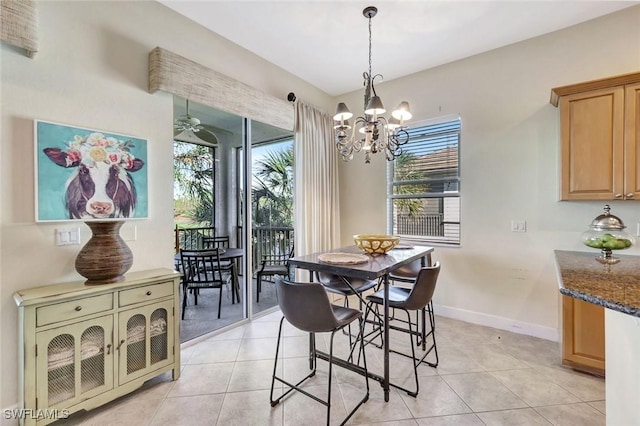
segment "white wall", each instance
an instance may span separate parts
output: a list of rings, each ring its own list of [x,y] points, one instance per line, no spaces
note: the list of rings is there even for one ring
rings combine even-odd
[[[54,229],[64,224],[35,224],[34,219],[34,171],[33,120],[40,119],[136,136],[148,139],[149,206],[150,218],[136,222],[137,240],[128,242],[134,254],[133,270],[173,266],[173,240],[172,159],[172,137],[173,105],[172,96],[164,93],[148,94],[148,53],[158,45],[285,100],[287,92],[294,91],[299,98],[321,106],[330,104],[328,95],[155,2],[38,2],[40,50],[32,60],[19,51],[3,44],[0,48],[1,69],[0,226],[0,339],[2,346],[0,353],[0,408],[6,408],[17,402],[17,309],[11,297],[16,290],[82,278],[74,270],[75,257],[81,246],[55,247]],[[90,229],[81,224],[84,241],[90,236]]]
[[[557,202],[557,110],[547,103],[551,87],[638,70],[640,66],[640,6],[580,26],[384,84],[377,88],[390,108],[405,95],[411,103],[417,120],[452,113],[461,113],[463,120],[462,163],[462,246],[458,249],[437,247],[436,256],[444,265],[435,301],[459,314],[465,310],[481,314],[477,319],[522,326],[541,334],[557,329],[557,292],[552,249],[579,249],[578,236],[602,209],[602,203]],[[0,342],[0,409],[17,402],[17,310],[11,296],[15,290],[80,278],[72,266],[80,246],[54,247],[53,233],[58,224],[34,224],[33,155],[32,119],[41,119],[144,137],[149,143],[150,219],[136,222],[138,238],[129,244],[134,253],[133,270],[172,266],[172,198],[165,196],[171,192],[172,148],[172,96],[147,93],[147,53],[158,45],[283,99],[290,90],[300,98],[332,111],[335,100],[289,74],[178,15],[156,2],[72,2],[39,2],[40,50],[32,60],[4,44],[0,48],[1,95],[0,118]],[[351,245],[351,234],[385,231],[385,163],[379,157],[367,166],[357,159],[341,166],[342,242]],[[630,224],[640,221],[640,204],[615,201],[612,211]],[[529,225],[527,234],[509,233],[510,219],[526,219]],[[344,97],[353,108],[361,102],[361,92]],[[83,236],[88,236],[89,229],[83,225]]]
[[[559,112],[549,102],[550,88],[640,70],[640,5],[590,22],[376,86],[387,108],[391,109],[405,98],[410,101],[415,121],[459,112],[462,118],[461,153],[461,246],[457,248],[437,247],[434,256],[443,266],[434,300],[440,313],[552,339],[557,338],[559,294],[556,279],[553,249],[585,249],[578,240],[594,217],[602,213],[603,202],[557,202],[558,186]],[[379,155],[367,166],[361,155],[350,162],[340,164],[342,244],[350,244],[352,234],[385,232],[385,160]],[[611,202],[612,212],[622,218],[634,233],[640,218],[640,201]],[[358,112],[363,93],[357,92],[339,98]],[[511,219],[527,220],[527,233],[510,233]],[[638,247],[626,254],[640,254]]]

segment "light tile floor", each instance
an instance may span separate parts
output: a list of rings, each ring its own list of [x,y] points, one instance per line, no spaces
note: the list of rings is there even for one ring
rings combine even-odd
[[[356,413],[349,423],[355,425],[535,425],[605,425],[605,380],[561,367],[558,343],[440,317],[436,317],[436,333],[440,363],[438,368],[420,366],[420,391],[416,399],[392,388],[389,402],[385,404],[382,390],[377,382],[371,381],[370,399]],[[107,425],[321,425],[325,423],[325,408],[307,397],[295,393],[273,408],[269,405],[269,391],[280,313],[273,313],[242,326],[191,345],[182,345],[182,377],[173,383],[170,372],[148,382],[136,392],[90,412],[78,413],[58,424]],[[278,372],[292,380],[303,377],[308,370],[308,336],[287,325]],[[332,424],[337,424],[363,395],[364,377],[335,367]],[[406,387],[413,386],[411,361],[400,356],[391,355],[391,380]],[[318,361],[319,372],[308,384],[308,389],[322,396],[326,394],[327,373],[326,362]],[[367,346],[368,368],[378,372],[382,370],[382,350]],[[407,336],[393,334],[392,346],[408,348]],[[336,335],[338,351],[344,351],[348,345],[346,336]],[[327,335],[318,340],[319,349],[327,348]]]

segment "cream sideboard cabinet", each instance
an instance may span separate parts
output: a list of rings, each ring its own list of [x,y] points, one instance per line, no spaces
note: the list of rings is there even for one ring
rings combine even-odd
[[[551,103],[560,108],[561,172],[560,200],[640,200],[640,72],[620,76],[560,87],[552,89]]]
[[[147,380],[172,369],[173,380],[177,380],[180,374],[179,317],[176,312],[179,307],[179,274],[169,269],[157,269],[126,274],[125,281],[111,284],[88,286],[81,282],[65,283],[28,289],[16,292],[13,297],[19,308],[19,361],[20,407],[32,414],[22,419],[21,424],[32,425],[43,425],[54,421],[52,413],[71,413],[84,409],[89,410],[135,390]]]

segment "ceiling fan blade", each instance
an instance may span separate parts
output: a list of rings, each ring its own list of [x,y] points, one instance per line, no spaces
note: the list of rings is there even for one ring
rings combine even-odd
[[[215,134],[216,133],[221,133],[230,135],[234,135],[234,132],[233,132],[229,130],[212,125],[208,124],[201,124],[200,126],[205,130]]]
[[[184,130],[175,132],[174,137],[174,141],[201,144],[216,147],[220,145],[217,138],[213,133],[207,132],[198,132],[196,133],[188,129]]]

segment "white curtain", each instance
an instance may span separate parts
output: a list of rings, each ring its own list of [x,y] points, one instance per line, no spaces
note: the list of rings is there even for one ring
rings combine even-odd
[[[339,193],[338,176],[338,156],[334,144],[332,116],[312,106],[297,100],[295,117],[294,158],[294,216],[296,255],[302,255],[338,247],[340,242]]]

